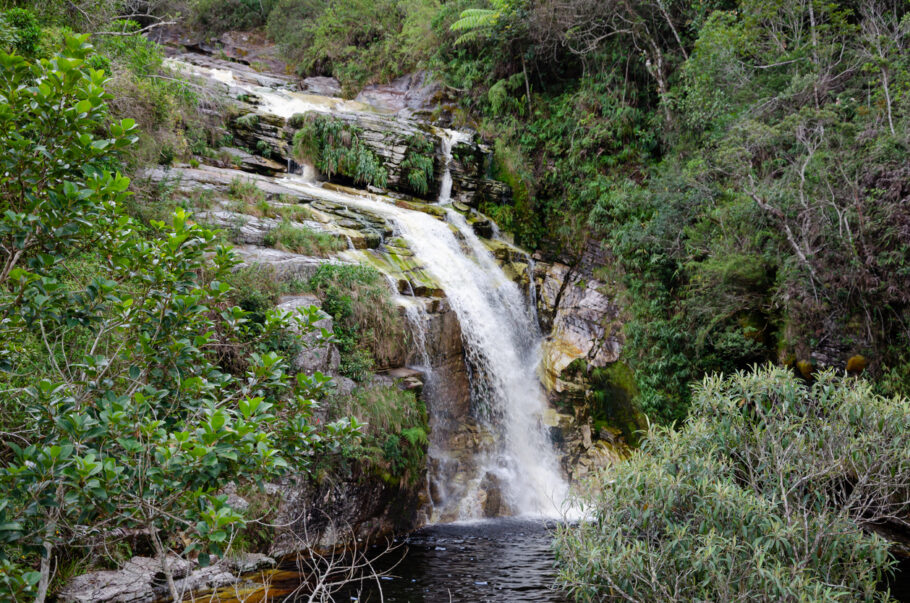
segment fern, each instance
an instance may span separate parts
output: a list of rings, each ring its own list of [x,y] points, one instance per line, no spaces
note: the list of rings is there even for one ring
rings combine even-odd
[[[401,432],[401,436],[405,438],[411,446],[422,446],[428,444],[428,436],[425,430],[421,427],[404,428]]]
[[[467,43],[475,40],[489,32],[498,22],[504,13],[514,11],[516,0],[491,0],[492,9],[473,8],[462,11],[458,20],[450,26],[450,31],[465,32],[456,40],[455,45]]]

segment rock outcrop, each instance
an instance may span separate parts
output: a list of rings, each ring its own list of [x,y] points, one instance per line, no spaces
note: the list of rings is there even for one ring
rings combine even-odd
[[[430,187],[430,196],[434,197],[447,166],[452,176],[452,199],[473,206],[485,199],[508,203],[510,196],[508,186],[487,177],[492,150],[472,136],[453,145],[451,157],[445,156],[442,130],[414,117],[427,109],[434,87],[421,85],[422,79],[411,77],[384,87],[367,88],[358,99],[365,101],[381,100],[378,106],[356,101],[345,101],[339,98],[296,92],[292,83],[281,77],[272,77],[207,54],[183,53],[173,56],[171,65],[203,79],[207,85],[225,91],[231,100],[229,127],[235,139],[259,159],[231,150],[240,165],[249,171],[266,174],[276,173],[277,166],[292,163],[291,143],[296,130],[289,122],[292,115],[313,112],[330,114],[358,129],[362,142],[380,158],[389,175],[389,189],[403,193],[412,192],[401,166],[411,138],[420,135],[432,141],[434,147],[435,177]],[[333,86],[323,85],[319,92],[334,92]],[[273,92],[264,91],[263,86],[270,86]]]

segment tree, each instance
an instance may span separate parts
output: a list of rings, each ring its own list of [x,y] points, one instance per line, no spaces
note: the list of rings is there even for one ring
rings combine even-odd
[[[585,499],[592,521],[561,528],[557,541],[560,581],[581,600],[670,601],[709,600],[759,600],[792,601],[878,600],[880,583],[892,564],[887,543],[873,531],[888,524],[910,527],[910,448],[906,435],[910,426],[910,400],[888,399],[873,394],[868,383],[825,371],[810,385],[783,369],[765,368],[746,373],[706,378],[694,393],[692,416],[684,428],[653,428],[641,450],[625,463],[614,466],[595,478]]]
[[[0,144],[6,150],[0,162],[0,198],[5,210],[0,219],[0,340],[0,388],[4,399],[0,414],[0,536],[4,556],[14,549],[38,559],[36,572],[3,559],[6,582],[42,601],[47,594],[56,552],[65,547],[97,541],[118,527],[144,530],[155,548],[174,599],[178,598],[169,566],[168,538],[177,528],[186,535],[179,554],[198,554],[201,561],[223,552],[231,531],[245,520],[218,492],[229,480],[261,482],[288,469],[305,470],[312,456],[353,436],[360,426],[346,418],[318,429],[312,419],[313,398],[328,380],[324,376],[289,375],[286,361],[268,343],[295,322],[304,335],[320,315],[313,307],[294,317],[272,310],[258,323],[228,301],[227,272],[238,262],[229,248],[218,245],[215,233],[192,223],[184,211],[175,212],[169,225],[155,221],[148,233],[122,211],[130,180],[110,170],[134,139],[131,119],[108,125],[104,74],[85,65],[91,50],[84,37],[74,37],[51,59],[28,65],[22,58],[0,53]]]

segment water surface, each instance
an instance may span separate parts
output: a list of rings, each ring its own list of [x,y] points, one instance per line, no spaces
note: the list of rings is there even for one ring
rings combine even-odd
[[[569,600],[552,588],[555,579],[554,558],[551,546],[554,523],[514,518],[504,518],[484,521],[429,526],[414,533],[404,542],[405,546],[379,560],[378,569],[393,568],[380,580],[383,600],[387,602],[429,603],[460,602],[545,602],[562,603]],[[336,594],[335,601],[379,602],[380,598],[377,583],[368,582]]]

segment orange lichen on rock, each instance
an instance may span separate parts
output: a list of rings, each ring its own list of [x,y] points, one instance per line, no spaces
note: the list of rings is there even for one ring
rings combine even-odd
[[[847,372],[852,373],[860,373],[867,367],[868,363],[867,359],[863,356],[858,354],[849,358],[847,362],[846,368]]]

